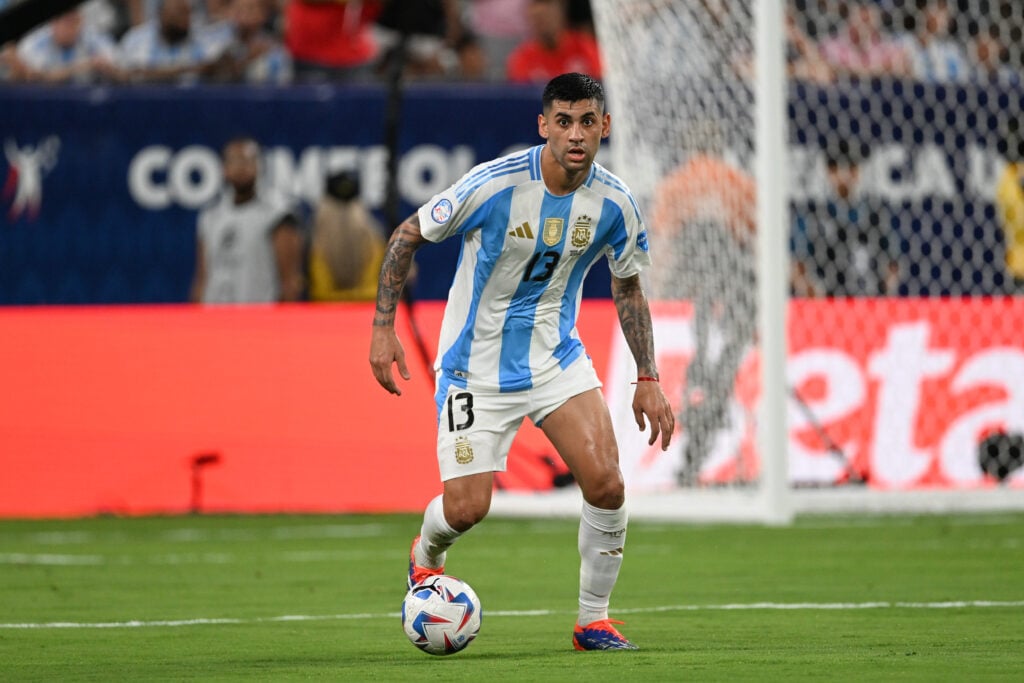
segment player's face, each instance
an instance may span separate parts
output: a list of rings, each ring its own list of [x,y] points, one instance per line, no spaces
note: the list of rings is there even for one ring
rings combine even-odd
[[[603,112],[596,100],[585,100],[569,102],[555,100],[547,112],[538,117],[539,135],[547,141],[547,145],[553,157],[570,174],[588,170],[595,159],[601,140],[610,134],[610,115]]]

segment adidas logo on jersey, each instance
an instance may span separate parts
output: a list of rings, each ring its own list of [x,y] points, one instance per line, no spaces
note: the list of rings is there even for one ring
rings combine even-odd
[[[534,239],[534,235],[528,221],[524,223],[509,231],[508,236],[530,239]]]

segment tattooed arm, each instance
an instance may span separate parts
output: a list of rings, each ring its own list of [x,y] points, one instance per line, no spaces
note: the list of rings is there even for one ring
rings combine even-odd
[[[375,377],[380,384],[391,393],[401,396],[401,391],[397,385],[392,370],[392,364],[397,364],[398,370],[403,379],[408,380],[411,376],[406,365],[404,350],[394,328],[395,316],[412,264],[413,254],[427,240],[421,235],[418,214],[413,214],[395,229],[390,239],[382,264],[378,287],[369,360]]]
[[[636,363],[639,377],[658,379],[653,339],[653,329],[649,306],[637,274],[628,278],[612,278],[612,295],[624,337]],[[645,415],[651,426],[650,445],[654,445],[660,434],[662,450],[667,450],[674,430],[675,420],[671,407],[658,381],[638,381],[632,406],[637,425],[641,431],[645,431]]]
[[[652,323],[647,300],[640,283],[639,275],[635,275],[626,279],[612,278],[612,295],[624,336],[637,365],[639,376],[658,378],[654,355]]]

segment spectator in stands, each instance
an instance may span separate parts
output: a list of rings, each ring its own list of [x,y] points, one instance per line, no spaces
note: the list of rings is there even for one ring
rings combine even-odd
[[[951,35],[952,21],[951,10],[947,0],[916,0],[917,13],[909,15],[906,24],[907,33],[904,42],[908,57],[911,77],[919,81],[935,83],[966,82],[970,75],[970,67],[965,50],[958,40]]]
[[[454,48],[457,62],[453,76],[456,79],[471,82],[489,81],[491,72],[488,58],[488,54],[477,35],[465,30],[462,35],[456,43]]]
[[[1001,150],[1007,162],[997,187],[995,201],[998,221],[1004,237],[1006,257],[1007,292],[1024,296],[1024,133],[1020,131],[1022,114],[1018,111],[1011,115],[1007,124],[1007,130],[1001,143]]]
[[[234,4],[234,0],[205,0],[205,2],[199,3],[204,5],[205,11],[204,21],[210,24],[214,24],[227,21],[232,21],[235,14]],[[263,12],[264,20],[268,19],[271,9],[270,2],[266,0],[261,1]]]
[[[468,30],[479,37],[481,46],[486,54],[487,71],[486,76],[487,80],[502,81],[506,79],[506,67],[509,56],[518,45],[529,37],[530,33],[526,16],[529,0],[470,0],[467,7]]]
[[[216,46],[200,38],[199,31],[194,30],[192,12],[189,0],[160,0],[159,13],[156,20],[148,21],[129,30],[122,39],[120,48],[122,69],[128,80],[139,82],[195,83],[210,70],[217,56]]]
[[[800,18],[793,10],[791,5],[787,5],[786,22],[787,48],[787,75],[793,79],[815,83],[827,83],[834,80],[834,74],[822,54],[818,44],[807,33],[799,23]]]
[[[841,6],[846,19],[837,31],[821,42],[821,55],[838,77],[865,78],[884,76],[904,77],[910,74],[910,66],[905,47],[900,41],[887,34],[883,28],[882,11],[878,4],[870,0],[852,1]]]
[[[983,27],[980,22],[971,22],[968,30],[971,40],[968,52],[971,59],[971,74],[974,81],[982,83],[998,83],[1019,85],[1022,80],[1022,73],[1010,66],[1007,59],[1009,51],[1003,37],[1010,32],[1005,27],[993,22]]]
[[[80,10],[75,8],[26,35],[18,44],[17,55],[20,65],[20,80],[45,83],[89,83],[101,80],[115,80],[119,74],[116,64],[116,46],[110,37],[83,25],[83,20]]]
[[[197,222],[196,265],[190,300],[210,304],[259,303],[298,301],[303,297],[305,287],[302,260],[304,237],[298,218],[289,203],[278,194],[259,186],[260,148],[255,140],[243,137],[229,141],[223,148],[222,156],[225,185],[219,198],[200,211]]]
[[[568,25],[573,29],[587,34],[596,37],[596,30],[590,0],[567,0],[567,15]]]
[[[380,2],[376,0],[287,0],[284,21],[285,44],[292,56],[296,81],[304,82],[353,81],[373,80],[375,63],[379,54],[379,46],[374,33],[374,22],[380,11]]]
[[[402,72],[404,77],[414,79],[444,78],[455,73],[458,65],[458,61],[454,48],[464,32],[457,0],[421,0],[411,3],[400,0],[385,0],[381,13],[377,19],[378,34],[384,54],[378,66],[378,73],[385,78],[398,66],[396,60],[403,59]]]
[[[212,21],[216,21],[226,17],[229,0],[190,0],[190,3],[193,25],[200,26]],[[158,19],[162,0],[112,0],[124,4],[127,8],[127,12],[131,26],[136,26]]]
[[[220,56],[211,69],[209,80],[255,84],[286,84],[292,80],[292,68],[291,57],[280,41],[265,28],[268,18],[268,6],[265,0],[232,0],[228,12],[227,19],[210,28],[205,38],[217,46],[215,50]]]
[[[860,191],[861,171],[868,158],[868,148],[843,139],[826,149],[826,175],[828,183],[828,194],[823,202],[800,205],[795,213],[791,247],[793,251],[792,276],[794,294],[798,296],[884,296],[897,294],[899,283],[899,256],[891,217],[887,216],[880,207],[872,206]]]
[[[0,46],[0,82],[18,80],[20,79],[24,68],[17,56],[16,49],[16,45],[13,41]]]
[[[601,75],[601,62],[597,43],[592,35],[570,29],[567,24],[568,20],[566,0],[530,0],[527,5],[527,17],[530,29],[530,37],[519,44],[509,57],[507,64],[507,77],[510,82],[545,82],[564,72],[578,72],[599,79]]]
[[[98,32],[107,36],[116,43],[127,27],[128,8],[123,0],[87,0],[79,5],[83,26],[86,30]]]
[[[359,178],[352,172],[339,172],[328,177],[324,194],[315,211],[309,262],[309,294],[312,301],[373,301],[376,296],[377,284],[386,244],[383,228],[360,198]]]

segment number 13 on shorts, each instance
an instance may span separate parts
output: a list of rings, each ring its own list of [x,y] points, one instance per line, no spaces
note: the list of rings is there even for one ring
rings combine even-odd
[[[448,394],[447,405],[448,429],[451,432],[468,429],[474,423],[473,400],[473,395],[467,391],[459,391],[461,392]]]

